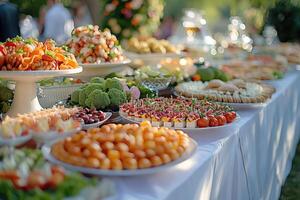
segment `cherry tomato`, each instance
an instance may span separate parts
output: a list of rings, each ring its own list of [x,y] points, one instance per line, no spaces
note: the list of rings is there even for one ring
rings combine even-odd
[[[192,81],[200,81],[201,79],[200,75],[198,74],[192,76]]]
[[[233,117],[234,120],[236,117],[236,112],[235,111],[231,111],[231,113]]]
[[[0,52],[0,68],[3,64],[4,65],[6,58],[5,54],[1,51]]]
[[[210,117],[209,120],[209,126],[213,127],[218,126],[219,126],[218,120],[214,117]]]
[[[225,124],[226,124],[226,117],[222,115],[219,115],[215,117],[218,121],[219,126],[221,126]]]
[[[45,186],[43,185],[45,185],[47,181],[45,175],[40,172],[34,171],[33,172],[32,171],[28,177],[27,182],[28,188],[32,189],[35,188],[41,188]]]
[[[225,112],[225,116],[227,123],[231,123],[234,119],[234,117],[231,112],[227,112],[226,114]]]
[[[46,54],[45,53],[42,57],[42,60],[49,61],[50,61],[50,62],[54,60],[52,57]]]
[[[54,173],[59,173],[63,175],[65,174],[65,172],[63,168],[59,166],[51,166],[51,171],[54,175]]]
[[[16,44],[14,42],[8,41],[4,43],[5,46],[12,47],[16,47]]]
[[[18,171],[12,170],[7,170],[3,171],[0,171],[0,179],[15,180],[19,179],[20,178],[18,173],[16,172]]]
[[[64,181],[64,175],[60,173],[53,173],[51,177],[49,179],[47,183],[45,184],[43,189],[55,188],[58,185]]]
[[[7,52],[4,46],[2,45],[0,45],[0,53],[3,53],[4,56],[5,54],[6,56]]]
[[[209,119],[206,117],[204,117],[197,120],[197,126],[201,128],[202,127],[208,127],[209,125]]]

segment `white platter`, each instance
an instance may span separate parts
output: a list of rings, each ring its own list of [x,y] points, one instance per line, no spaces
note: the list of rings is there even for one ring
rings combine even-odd
[[[230,106],[231,107],[236,111],[239,110],[256,109],[264,107],[268,102],[269,100],[265,101],[267,102],[261,103],[234,103],[220,102],[217,101],[215,102],[219,103]],[[175,95],[175,96],[185,98],[190,98],[188,97],[183,96],[179,95],[176,91],[172,93]]]
[[[232,126],[239,121],[240,117],[237,113],[235,120],[234,121],[230,123],[226,123],[225,125],[212,127],[196,128],[183,128],[171,127],[167,127],[169,128],[179,130],[181,130],[187,133],[194,133],[198,132],[214,130],[218,130],[230,127]],[[141,123],[132,119],[130,119],[120,114],[121,117],[126,120],[133,123]]]
[[[83,80],[88,81],[91,77],[98,76],[104,76],[114,72],[119,72],[127,68],[125,67],[132,62],[128,59],[120,62],[110,63],[103,63],[95,64],[97,63],[85,64],[79,64],[83,67],[83,71],[79,74],[75,76]]]
[[[128,59],[125,60],[120,62],[109,63],[111,62],[101,63],[80,63],[80,67],[81,65],[84,69],[87,68],[102,68],[113,67],[117,67],[125,65],[127,65],[132,62]]]
[[[27,142],[28,141],[32,138],[32,134],[30,132],[28,135],[24,136],[18,136],[14,138],[2,138],[4,137],[0,136],[0,145],[16,146]]]
[[[37,94],[37,86],[36,82],[45,78],[48,78],[69,75],[79,73],[82,71],[82,66],[77,68],[68,70],[48,70],[26,71],[0,71],[0,77],[5,79],[12,80],[16,81],[16,86],[15,90],[14,99],[11,108],[8,112],[7,115],[14,118],[18,114],[22,114],[41,110],[42,108],[38,101]]]
[[[104,120],[100,121],[96,123],[88,124],[82,124],[82,129],[96,128],[98,127],[107,121],[112,115],[112,113],[110,112],[105,112],[105,116]]]
[[[143,62],[143,64],[148,65],[156,64],[160,63],[161,60],[168,58],[179,58],[185,55],[183,54],[185,53],[164,53],[166,54],[158,53],[154,53],[140,54],[132,52],[124,52],[124,55],[134,61],[135,60],[142,60]]]
[[[268,101],[264,103],[229,103],[221,102],[224,104],[230,106],[235,110],[241,110],[254,109],[258,109],[263,107],[266,106],[266,105]]]
[[[42,151],[45,158],[54,164],[60,165],[61,166],[69,170],[76,171],[86,174],[93,175],[114,176],[133,176],[151,174],[157,173],[170,169],[175,166],[183,162],[188,159],[196,152],[198,144],[191,138],[189,140],[189,145],[184,154],[179,158],[178,159],[164,165],[163,165],[156,167],[144,169],[130,170],[106,170],[89,168],[76,166],[63,162],[55,158],[51,153],[51,146],[56,142],[53,142],[46,144],[42,147]]]

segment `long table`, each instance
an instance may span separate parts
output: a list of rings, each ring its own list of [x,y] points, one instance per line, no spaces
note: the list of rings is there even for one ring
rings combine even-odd
[[[300,132],[300,115],[300,72],[294,71],[286,75],[284,79],[270,82],[276,89],[276,92],[266,105],[260,108],[237,111],[241,118],[231,126],[219,131],[200,131],[196,134],[190,134],[199,144],[197,151],[190,159],[162,173],[132,177],[118,177],[110,178],[117,184],[117,195],[108,199],[129,200],[154,200],[161,199],[180,200],[185,199],[190,200],[197,199],[201,200],[212,199],[232,200],[247,199],[278,199],[281,188],[290,170],[296,147],[299,140]]]

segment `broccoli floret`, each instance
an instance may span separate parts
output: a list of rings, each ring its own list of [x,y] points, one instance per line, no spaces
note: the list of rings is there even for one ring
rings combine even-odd
[[[105,89],[108,90],[112,89],[113,88],[123,91],[123,87],[121,83],[117,78],[114,78],[110,79],[110,78],[106,80],[105,83]]]
[[[85,103],[87,96],[84,91],[85,90],[81,90],[79,93],[79,105],[81,106],[85,106]]]
[[[76,103],[78,104],[79,102],[79,93],[83,90],[81,89],[77,89],[79,90],[75,90],[71,95],[71,102]]]
[[[9,88],[2,86],[0,86],[0,101],[7,101],[12,99],[13,97],[13,93]]]
[[[86,101],[87,105],[88,103],[90,108],[103,109],[109,105],[110,105],[110,101],[109,96],[107,93],[102,91],[98,89],[97,89],[90,93]]]
[[[99,77],[94,77],[90,79],[90,82],[93,83],[104,83],[105,81],[103,78]]]
[[[87,97],[91,92],[92,92],[97,89],[102,90],[104,90],[104,85],[100,83],[91,83],[87,85],[83,90],[85,93]]]
[[[111,105],[114,106],[118,106],[126,102],[127,101],[127,97],[125,93],[122,91],[115,88],[113,88],[109,90],[108,94],[110,98],[111,102]]]

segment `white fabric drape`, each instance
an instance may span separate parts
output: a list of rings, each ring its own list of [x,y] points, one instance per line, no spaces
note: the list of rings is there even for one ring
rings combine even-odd
[[[151,175],[132,177],[119,177],[111,178],[117,184],[117,195],[108,199],[133,200],[154,200],[158,199],[175,200],[204,200],[208,199],[217,200],[221,199],[224,200],[270,199],[271,200],[278,199],[281,187],[285,180],[290,170],[292,161],[299,138],[300,130],[300,111],[300,72],[294,72],[288,74],[283,80],[269,82],[277,88],[276,93],[265,107],[256,109],[244,110],[238,112],[241,117],[240,120],[230,127],[216,131],[202,132],[190,134],[198,143],[199,147],[195,155],[183,163],[165,172]]]

